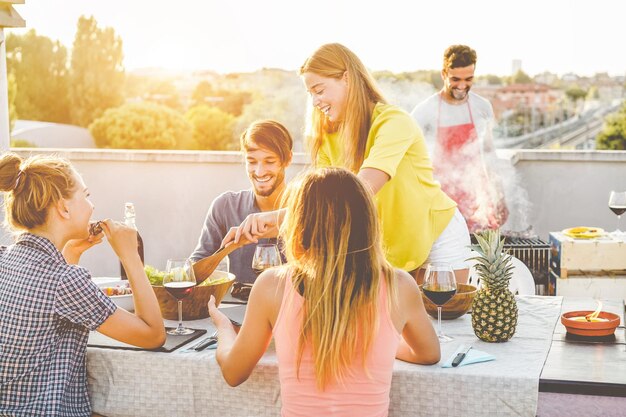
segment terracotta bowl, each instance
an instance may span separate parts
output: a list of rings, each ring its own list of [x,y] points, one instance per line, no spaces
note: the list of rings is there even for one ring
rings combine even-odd
[[[606,336],[614,334],[615,330],[620,323],[620,317],[613,313],[601,311],[597,317],[606,319],[609,321],[597,322],[592,322],[572,320],[573,317],[585,316],[594,312],[586,310],[584,311],[573,311],[562,314],[561,318],[561,322],[566,328],[568,333],[569,333],[581,336]]]
[[[442,319],[448,320],[457,318],[467,313],[471,307],[475,295],[477,290],[476,286],[468,284],[457,284],[457,292],[447,303],[442,306]],[[437,307],[422,291],[422,297],[427,313],[437,319]]]
[[[209,317],[207,304],[211,295],[215,296],[217,306],[225,294],[229,291],[235,280],[235,275],[231,273],[227,273],[223,271],[214,271],[210,278],[195,288],[190,295],[182,300],[182,312],[183,320],[192,320],[201,319]],[[168,292],[163,286],[152,286],[158,301],[164,319],[178,320],[178,309],[177,300],[172,296]],[[213,285],[208,285],[209,279],[214,278],[214,279],[223,277],[228,274],[228,281]]]

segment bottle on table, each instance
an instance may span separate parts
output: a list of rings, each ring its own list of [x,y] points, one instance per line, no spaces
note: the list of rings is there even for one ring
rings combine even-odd
[[[133,229],[138,230],[135,222],[135,208],[133,203],[127,202],[125,205],[125,224]],[[144,252],[143,241],[138,231],[137,232],[138,254],[139,254],[142,264],[144,264]],[[120,264],[121,279],[128,280],[126,272],[122,264]]]

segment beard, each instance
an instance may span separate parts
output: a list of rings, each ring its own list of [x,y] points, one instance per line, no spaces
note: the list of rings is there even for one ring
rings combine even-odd
[[[284,170],[282,170],[274,176],[267,182],[262,184],[265,187],[267,184],[267,188],[261,188],[260,188],[258,183],[256,181],[254,176],[252,176],[254,192],[257,196],[264,197],[268,197],[272,195],[276,190],[284,181],[285,175]]]
[[[448,88],[448,93],[451,98],[458,101],[462,101],[466,99],[469,93],[470,89],[470,87],[465,88],[467,89],[461,90],[452,88]]]

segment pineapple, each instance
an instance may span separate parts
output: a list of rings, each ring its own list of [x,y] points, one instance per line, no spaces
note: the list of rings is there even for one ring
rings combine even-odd
[[[500,230],[487,230],[475,235],[479,244],[471,247],[480,255],[471,259],[477,261],[476,270],[480,278],[482,286],[477,292],[472,304],[472,326],[477,337],[483,341],[492,342],[504,342],[510,339],[515,333],[518,316],[518,309],[514,295],[508,288],[513,269],[512,261],[510,255],[503,253],[504,240],[500,238]]]

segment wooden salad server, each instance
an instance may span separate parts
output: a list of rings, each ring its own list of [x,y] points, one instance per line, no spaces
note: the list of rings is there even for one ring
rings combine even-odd
[[[240,247],[244,246],[243,239],[238,244],[234,243],[224,247],[221,247],[211,255],[193,263],[194,274],[196,279],[196,283],[199,284],[208,278],[215,270],[222,259],[229,254]]]

